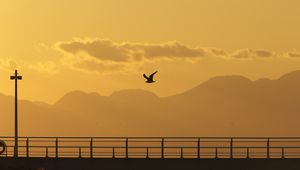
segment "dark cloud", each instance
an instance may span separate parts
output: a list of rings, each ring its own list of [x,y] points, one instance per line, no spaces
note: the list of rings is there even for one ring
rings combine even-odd
[[[223,49],[215,48],[192,47],[176,41],[158,44],[140,43],[126,42],[118,43],[108,39],[97,39],[87,40],[77,39],[69,42],[60,42],[56,44],[57,49],[64,53],[69,54],[64,57],[69,59],[67,62],[71,67],[91,72],[97,72],[101,73],[107,71],[111,71],[113,72],[125,70],[133,70],[138,68],[146,62],[152,60],[165,59],[165,58],[173,60],[180,59],[186,59],[189,61],[196,59],[200,59],[204,57],[214,56],[222,58],[233,59],[250,59],[271,58],[277,56],[277,54],[269,50],[261,49],[241,49],[233,52],[229,52]],[[300,53],[287,53],[291,57],[300,57]]]
[[[238,51],[232,54],[231,55],[230,57],[237,59],[246,59],[250,58],[250,55],[249,50],[242,50]]]
[[[179,58],[197,58],[205,56],[206,54],[205,50],[201,48],[193,48],[178,42],[172,42],[160,44],[153,44],[133,43],[129,42],[123,43],[116,43],[110,40],[104,39],[95,39],[86,41],[80,40],[76,40],[68,42],[61,42],[57,44],[58,49],[64,52],[69,54],[76,55],[81,52],[88,54],[89,56],[97,59],[103,61],[125,62],[130,61],[137,61],[145,59],[172,58],[172,59]]]
[[[295,58],[300,58],[300,53],[298,52],[289,52],[287,53],[288,57]]]
[[[130,52],[125,48],[123,48],[117,44],[116,44],[109,40],[105,39],[95,39],[97,40],[90,41],[86,41],[74,40],[76,41],[58,43],[58,48],[63,51],[71,54],[75,55],[81,52],[85,52],[86,53],[90,56],[94,57],[97,59],[102,60],[121,61],[125,61],[129,60],[130,56],[129,57]]]
[[[254,53],[255,53],[257,57],[267,57],[265,58],[271,57],[275,54],[274,53],[270,51],[266,50],[255,50]]]
[[[211,49],[212,54],[219,56],[226,56],[227,54],[227,52],[225,50],[221,49]]]

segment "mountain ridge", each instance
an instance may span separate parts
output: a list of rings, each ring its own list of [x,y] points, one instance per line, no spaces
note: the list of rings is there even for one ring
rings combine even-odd
[[[241,76],[221,76],[213,78],[191,89],[177,95],[166,97],[159,97],[153,93],[139,89],[129,89],[116,92],[109,96],[102,96],[97,93],[90,93],[79,91],[74,91],[70,92],[65,95],[53,105],[20,100],[20,121],[21,129],[20,134],[28,135],[97,136],[213,136],[238,136],[249,135],[258,136],[262,135],[273,136],[294,136],[300,135],[298,131],[300,127],[298,122],[300,109],[298,102],[300,95],[300,71],[295,71],[287,74],[275,80],[261,79],[254,81],[248,79]],[[13,105],[14,99],[10,96],[0,95],[0,101],[3,105],[2,112],[3,117],[0,122],[4,128],[3,134],[13,134],[11,122],[13,122]],[[30,121],[34,117],[35,122]]]

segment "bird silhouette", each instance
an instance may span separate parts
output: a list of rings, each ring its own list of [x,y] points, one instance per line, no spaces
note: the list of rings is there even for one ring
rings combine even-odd
[[[153,79],[154,75],[158,72],[156,71],[153,73],[148,77],[147,75],[143,74],[144,78],[146,79],[146,83],[154,83],[155,81]]]

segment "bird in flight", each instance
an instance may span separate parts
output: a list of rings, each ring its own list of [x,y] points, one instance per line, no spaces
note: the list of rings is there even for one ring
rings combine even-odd
[[[154,83],[155,81],[153,79],[154,75],[158,72],[156,71],[153,73],[148,77],[147,75],[143,74],[144,78],[146,79],[146,83]]]

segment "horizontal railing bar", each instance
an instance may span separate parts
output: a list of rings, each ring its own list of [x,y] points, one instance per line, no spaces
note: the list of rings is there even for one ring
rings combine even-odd
[[[206,139],[232,139],[230,138],[237,139],[276,139],[300,139],[300,137],[250,137],[252,136],[246,137],[247,136],[241,137],[234,136],[232,137],[193,137],[179,137],[175,136],[173,137],[169,136],[163,137],[164,136],[148,137],[136,137],[132,136],[128,137],[84,137],[77,137],[71,136],[67,137],[59,136],[27,136],[29,137],[23,136],[18,137],[21,138],[26,138],[24,139],[31,138],[50,138],[57,139],[55,138],[68,139],[79,139],[77,138],[84,139],[88,139],[92,138],[95,139],[127,139],[125,138],[132,139],[163,139],[161,138],[168,139],[199,139],[197,138]],[[0,136],[0,138],[15,138],[12,136]]]
[[[198,140],[183,140],[173,139],[175,140],[169,139],[163,139],[167,142],[197,142]],[[233,138],[234,142],[239,142],[243,143],[248,142],[265,142],[268,140],[238,140],[234,139]],[[83,142],[90,141],[90,139],[80,140],[65,140],[62,138],[57,138],[60,139],[60,142]],[[131,139],[130,142],[159,142],[162,140],[145,140],[147,139],[135,140]],[[102,140],[92,139],[96,142],[123,142],[127,139],[121,140]],[[275,140],[269,139],[270,142],[300,142],[300,138],[299,140]],[[28,138],[31,142],[51,142],[57,140],[53,138],[52,140],[40,140]],[[201,140],[201,142],[230,142],[230,140]],[[28,140],[23,140],[19,139],[18,141],[22,142],[26,142]],[[12,142],[15,140],[6,140],[4,141]],[[0,139],[4,139],[2,138],[0,138]]]
[[[299,143],[300,146],[300,141],[274,141],[270,140],[269,143],[275,145],[273,144],[295,143]],[[236,143],[245,143],[252,144],[256,143],[265,144],[266,141],[233,141]],[[195,143],[195,144],[199,141],[170,141],[166,140],[163,142],[168,143]],[[202,144],[213,143],[219,143],[228,144],[231,142],[229,141],[201,141]],[[93,140],[94,143],[123,143],[126,141],[101,141]],[[129,140],[130,143],[159,143],[162,141],[133,141]],[[61,139],[60,143],[86,143],[90,142],[90,140],[82,141],[62,141]],[[32,144],[37,143],[48,143],[55,142],[55,140],[51,141],[30,140],[31,145]],[[21,143],[23,142],[25,143],[26,141],[17,140]],[[14,141],[3,140],[6,142],[12,142]]]
[[[133,138],[128,140],[138,142],[145,142],[143,141],[152,142],[158,142],[162,140],[160,139],[163,139],[170,142],[194,142],[199,140],[197,139],[189,140],[185,139],[167,138],[168,139],[163,138],[159,138],[155,140],[147,139],[143,138],[139,139]],[[122,142],[126,140],[126,138],[120,139],[114,139],[116,140],[109,139],[111,140],[105,139],[101,139],[92,139],[98,142]],[[266,142],[267,140],[268,139],[263,140],[247,139],[249,140],[243,139],[244,140],[241,139],[233,138],[234,141],[239,142]],[[277,140],[270,138],[269,141],[272,142],[300,142],[300,139],[293,139],[295,140],[287,139],[280,139],[282,140],[276,139]],[[44,140],[41,139],[43,138],[28,138],[29,140],[34,141],[46,142],[47,141],[54,141],[57,139],[55,138],[44,138]],[[65,142],[72,141],[79,141],[77,142],[87,141],[91,139],[92,138],[82,138],[81,141],[79,137],[75,140],[67,139],[63,138],[59,138],[57,138],[62,140],[60,141],[67,141]],[[223,140],[218,139],[218,140],[207,139],[205,140],[200,138],[201,140],[201,142],[230,142],[231,139]],[[0,139],[6,139],[6,140],[4,141],[9,141],[13,142],[14,141],[11,137],[11,140],[9,140],[5,138],[1,138],[0,136]],[[25,142],[28,140],[20,139],[19,137],[19,141]],[[51,139],[53,140],[48,140]]]
[[[233,149],[265,149],[268,147],[264,146],[253,146],[249,147],[245,146],[234,146]],[[127,148],[132,149],[147,149],[145,148],[153,149],[157,149],[162,148],[159,146],[130,146]],[[168,149],[178,149],[182,148],[191,149],[196,149],[199,147],[191,146],[166,146],[163,148]],[[199,148],[206,149],[216,149],[214,148],[223,149],[229,149],[232,147],[226,146],[203,146]],[[283,146],[285,147],[279,146],[271,146],[268,148],[273,149],[283,149],[281,148],[290,149],[300,149],[300,145],[299,147],[293,146]],[[93,146],[93,148],[97,148],[101,149],[101,148],[105,149],[106,148],[125,149],[127,147],[123,146]],[[58,146],[58,148],[90,148],[90,146]],[[47,148],[45,147],[52,148],[56,148],[56,146],[29,146],[29,148]],[[22,146],[17,146],[20,148],[24,148],[28,147],[26,146],[20,145]],[[14,148],[10,145],[6,147]]]

